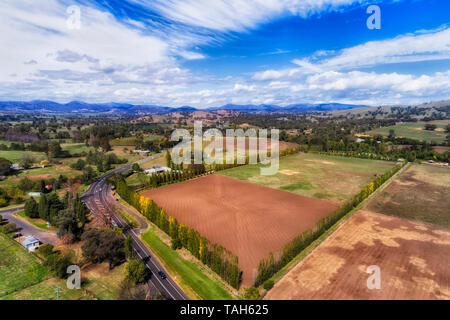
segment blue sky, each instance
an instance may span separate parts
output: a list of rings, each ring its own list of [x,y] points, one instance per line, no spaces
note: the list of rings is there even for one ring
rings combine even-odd
[[[199,107],[219,106],[227,103],[246,104],[279,104],[336,102],[374,105],[389,104],[413,104],[450,98],[450,2],[445,0],[385,1],[343,0],[155,0],[72,1],[62,0],[33,1],[29,0],[4,0],[0,5],[0,46],[8,50],[0,50],[0,100],[23,100],[46,99],[64,102],[79,100],[90,102],[106,102],[110,101],[173,106],[189,105]],[[367,6],[377,4],[381,11],[381,30],[367,29]],[[67,9],[72,6],[80,12],[80,28],[73,27],[77,16]]]

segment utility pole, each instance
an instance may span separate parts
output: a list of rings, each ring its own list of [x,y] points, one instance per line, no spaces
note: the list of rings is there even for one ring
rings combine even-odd
[[[60,291],[61,287],[59,286],[58,285],[55,289],[55,293],[56,293],[57,300],[60,300]]]

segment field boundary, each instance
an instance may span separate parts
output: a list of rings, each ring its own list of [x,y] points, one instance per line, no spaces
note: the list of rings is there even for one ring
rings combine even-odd
[[[402,168],[386,181],[370,195],[355,207],[342,217],[334,224],[323,233],[315,240],[304,249],[288,263],[267,280],[265,281],[273,281],[274,284],[280,280],[290,271],[301,262],[332,234],[343,226],[348,220],[352,216],[357,212],[371,200],[380,192],[384,190],[394,179],[410,166],[410,163],[405,164]],[[265,295],[268,291],[263,288],[263,295]],[[258,287],[262,288],[263,284]]]

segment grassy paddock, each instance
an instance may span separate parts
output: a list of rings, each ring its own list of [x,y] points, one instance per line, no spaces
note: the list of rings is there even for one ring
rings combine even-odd
[[[36,257],[29,253],[17,243],[6,236],[0,233],[0,297],[4,296],[23,289],[41,282],[48,276],[48,270],[39,263]]]
[[[383,191],[376,196],[367,206],[368,210],[402,218],[410,219],[447,228],[450,228],[450,169],[445,167],[441,167],[425,164],[421,165],[415,163],[406,170]]]
[[[429,142],[433,141],[437,143],[441,143],[445,141],[446,135],[447,135],[444,129],[446,125],[450,123],[450,120],[438,120],[436,121],[424,122],[406,123],[375,129],[368,132],[368,134],[373,135],[379,134],[383,136],[388,136],[391,129],[395,130],[395,135],[398,137],[411,138],[409,139],[421,140]],[[434,131],[428,131],[423,129],[426,123],[431,124],[435,124],[438,128]]]
[[[260,169],[261,165],[252,165],[242,166],[218,172],[220,174],[232,177],[264,186],[287,191],[306,196],[321,199],[327,199],[341,201],[346,201],[359,192],[368,183],[373,180],[375,174],[383,174],[395,165],[392,162],[326,155],[311,153],[299,153],[280,158],[280,163],[278,172],[274,175],[270,176],[264,176],[260,174]]]

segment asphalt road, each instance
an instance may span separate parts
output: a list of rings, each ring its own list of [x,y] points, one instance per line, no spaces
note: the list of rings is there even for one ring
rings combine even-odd
[[[3,218],[3,223],[7,223],[11,222],[15,223],[17,227],[16,231],[21,233],[22,235],[27,236],[32,235],[37,239],[41,241],[41,243],[50,243],[56,245],[58,239],[57,235],[55,231],[48,231],[40,229],[23,219],[19,217],[14,215],[13,213],[24,209],[24,206],[12,208],[10,209],[0,210],[0,214]]]
[[[145,264],[152,274],[149,281],[160,290],[169,298],[175,300],[187,300],[188,298],[179,286],[175,282],[147,247],[142,242],[138,237],[139,233],[143,231],[144,224],[140,229],[131,229],[125,222],[117,212],[116,207],[118,205],[114,199],[110,195],[111,185],[107,184],[107,179],[114,174],[125,172],[131,169],[132,165],[125,166],[111,171],[97,179],[91,186],[87,192],[83,194],[81,198],[92,212],[109,220],[111,226],[118,226],[124,229],[124,235],[132,237],[137,255]],[[140,164],[163,155],[157,155],[138,162]],[[164,280],[158,274],[159,271],[163,271],[167,276]],[[124,206],[122,209],[128,210]],[[145,224],[145,221],[141,219]]]

